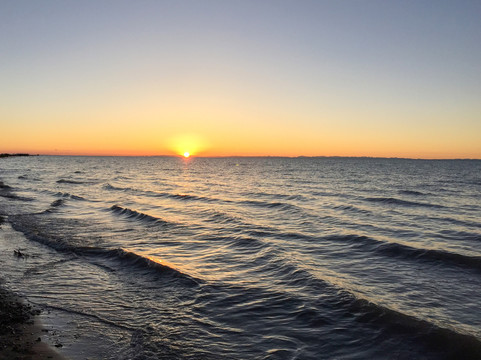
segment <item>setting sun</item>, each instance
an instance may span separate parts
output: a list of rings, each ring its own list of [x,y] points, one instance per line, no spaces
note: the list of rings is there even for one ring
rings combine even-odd
[[[168,148],[172,151],[172,155],[178,155],[182,156],[186,158],[190,157],[194,154],[197,156],[208,147],[207,142],[204,137],[198,134],[187,134],[178,134],[169,138],[166,142]]]

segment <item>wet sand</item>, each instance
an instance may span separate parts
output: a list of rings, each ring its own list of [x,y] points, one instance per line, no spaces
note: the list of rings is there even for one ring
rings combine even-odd
[[[34,309],[12,293],[0,287],[0,359],[30,359],[35,360],[52,359],[56,359],[60,360],[65,358],[59,354],[40,339],[46,333],[37,317],[39,311]]]

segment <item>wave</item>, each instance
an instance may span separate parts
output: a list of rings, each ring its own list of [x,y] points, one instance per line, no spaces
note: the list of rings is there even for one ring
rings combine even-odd
[[[113,249],[93,248],[85,248],[80,250],[81,255],[105,258],[121,262],[124,269],[126,266],[149,270],[153,270],[155,273],[164,275],[172,279],[181,280],[187,284],[194,285],[198,285],[202,283],[202,280],[189,275],[171,267],[161,263],[153,258],[147,257],[137,253],[120,248]]]
[[[64,179],[60,179],[56,181],[57,183],[62,184],[85,184],[85,182],[74,180]]]
[[[32,178],[25,174],[26,175],[22,175],[18,176],[18,179],[23,180],[29,180],[38,182],[42,181],[38,178]]]
[[[254,230],[246,231],[248,235],[258,238],[266,238],[290,240],[299,241],[299,240],[316,244],[323,241],[330,241],[343,242],[359,248],[364,251],[373,252],[385,256],[407,260],[412,260],[447,263],[457,266],[474,270],[481,271],[481,256],[473,256],[450,252],[449,251],[434,249],[425,249],[413,247],[403,244],[378,240],[365,236],[352,234],[350,235],[333,235],[322,237],[313,236],[296,232],[282,232],[269,228],[261,228]],[[479,240],[480,238],[474,234],[470,233],[465,235],[470,235],[470,240]]]
[[[481,358],[481,342],[474,336],[469,334],[465,334],[454,329],[442,327],[433,323],[389,308],[366,300],[354,297],[348,306],[349,313],[354,315],[357,321],[361,323],[366,323],[382,326],[389,334],[402,334],[410,339],[414,336],[433,352],[438,354],[438,358],[447,359],[461,358],[466,359],[477,359]]]
[[[407,260],[416,260],[434,262],[442,262],[473,270],[481,271],[481,256],[474,256],[461,254],[443,250],[431,249],[425,249],[413,247],[403,244],[378,240],[365,236],[352,234],[348,235],[333,235],[322,237],[318,237],[296,232],[281,232],[271,228],[265,227],[243,232],[256,238],[265,238],[291,240],[298,241],[300,240],[309,243],[317,244],[323,241],[330,241],[343,242],[361,249],[362,250],[382,254],[380,255]],[[473,233],[463,235],[469,236],[469,240],[480,240],[479,236]]]
[[[441,230],[439,233],[441,237],[452,240],[456,240],[475,241],[481,241],[481,235],[480,233],[468,232],[464,231],[446,230]]]
[[[67,192],[58,192],[54,194],[56,195],[55,196],[63,198],[67,198],[75,200],[83,201],[87,200],[84,197],[71,194]]]
[[[441,250],[429,249],[418,249],[403,245],[391,243],[387,243],[384,245],[380,245],[377,251],[393,256],[397,256],[397,254],[403,254],[400,256],[431,261],[438,261],[451,263],[458,266],[474,269],[481,271],[481,256],[470,256]]]
[[[245,231],[248,235],[260,238],[269,238],[277,240],[278,239],[288,240],[292,240],[296,241],[300,240],[308,242],[318,242],[319,238],[304,234],[296,232],[287,232],[275,231],[277,230],[272,228],[266,227],[260,227],[254,230]]]
[[[9,199],[13,200],[28,201],[34,201],[34,199],[26,197],[16,195],[16,194],[12,192],[12,187],[9,187],[11,186],[5,184],[4,182],[0,181],[0,196]]]
[[[245,192],[241,194],[249,198],[251,198],[262,197],[270,199],[274,199],[279,200],[277,199],[293,200],[306,201],[306,199],[303,195],[297,194],[291,195],[278,193],[256,192]]]
[[[30,300],[28,301],[40,307],[45,307],[50,309],[68,313],[75,314],[85,317],[91,318],[95,321],[117,328],[124,329],[130,331],[134,331],[135,329],[120,323],[106,319],[101,316],[76,309],[70,308],[66,308],[61,306],[49,304],[40,303],[36,303]]]
[[[362,209],[358,207],[351,205],[344,205],[346,204],[342,205],[334,206],[333,209],[338,210],[344,211],[348,211],[361,214],[369,214],[373,213],[371,211],[366,209]]]
[[[430,217],[429,219],[437,221],[441,221],[451,223],[449,224],[459,225],[467,227],[472,227],[481,228],[481,223],[472,221],[455,219],[456,218],[444,217],[440,218],[434,217]]]
[[[49,205],[52,207],[59,207],[65,204],[65,200],[63,199],[59,199],[54,201]]]
[[[329,240],[342,241],[366,250],[382,254],[391,257],[409,260],[417,260],[448,263],[462,267],[481,271],[481,256],[474,256],[464,255],[447,251],[434,249],[421,249],[398,243],[381,241],[366,236],[352,235],[327,236],[325,239]]]
[[[50,208],[49,208],[44,212],[48,213],[51,213],[58,209],[59,207],[64,206],[67,202],[67,200],[85,201],[85,198],[67,193],[58,192],[54,195],[61,198],[54,201],[50,204]]]
[[[114,262],[118,261],[120,263],[116,270],[119,271],[129,268],[143,269],[148,271],[152,271],[157,274],[161,274],[165,278],[181,282],[186,285],[198,285],[203,282],[201,279],[195,278],[176,269],[160,263],[154,259],[120,248],[111,249],[94,247],[81,247],[69,244],[64,241],[47,237],[40,233],[34,228],[33,230],[29,229],[19,221],[14,221],[20,216],[11,216],[9,219],[11,224],[14,229],[23,233],[29,239],[45,245],[54,249],[60,252],[72,254],[86,259],[95,264],[99,260],[110,260]]]
[[[444,208],[444,206],[436,204],[427,203],[410,201],[389,197],[370,197],[368,198],[364,198],[365,201],[373,202],[391,205],[411,206],[420,207],[443,208]]]
[[[409,190],[400,190],[399,193],[404,195],[421,196],[427,195],[428,194],[419,191]]]
[[[278,271],[277,276],[286,280],[295,289],[304,289],[309,288],[313,293],[322,294],[322,300],[309,301],[303,302],[303,296],[295,292],[285,292],[286,286],[279,290],[251,287],[239,287],[235,284],[233,289],[228,287],[222,290],[230,294],[240,294],[226,297],[215,303],[216,308],[228,308],[232,316],[237,317],[236,311],[244,315],[258,311],[265,313],[272,309],[289,312],[293,329],[300,323],[302,329],[307,329],[311,334],[316,328],[329,329],[342,329],[346,321],[361,324],[375,328],[378,338],[372,340],[377,342],[379,338],[396,338],[408,344],[412,342],[425,347],[427,358],[454,359],[454,358],[479,359],[481,354],[481,342],[474,335],[420,317],[416,314],[405,313],[367,299],[335,284],[313,275],[309,272],[292,265],[281,262],[277,267]],[[253,307],[251,301],[244,305],[245,297],[249,299],[259,299]]]
[[[258,207],[274,209],[286,210],[290,210],[294,209],[298,210],[300,208],[297,206],[292,204],[281,202],[268,202],[256,200],[244,200],[237,202],[240,204]]]
[[[25,277],[33,275],[31,274],[36,274],[42,271],[49,270],[60,265],[73,260],[75,260],[78,258],[75,256],[70,258],[53,261],[46,263],[42,263],[42,264],[31,267],[25,270],[23,276]]]
[[[220,242],[224,245],[234,248],[242,248],[247,250],[251,252],[256,252],[269,247],[269,245],[263,241],[253,237],[248,237],[240,235],[235,235],[231,236],[203,236],[200,238],[204,241],[213,242]]]
[[[369,300],[325,279],[314,275],[303,269],[283,261],[274,261],[273,265],[277,270],[276,277],[283,278],[295,289],[305,289],[318,294],[323,294],[322,301],[304,302],[300,303],[302,295],[286,292],[282,288],[281,292],[247,287],[237,291],[229,291],[229,293],[241,293],[250,299],[261,298],[262,302],[258,304],[258,309],[263,312],[270,308],[284,309],[289,312],[292,317],[303,324],[307,324],[310,331],[316,328],[328,328],[332,326],[342,328],[342,323],[346,318],[352,319],[357,323],[366,324],[375,328],[380,337],[396,338],[407,342],[414,341],[425,346],[428,354],[437,356],[428,356],[428,358],[455,358],[478,359],[481,354],[481,341],[474,336],[457,329],[419,317],[420,315],[407,313]],[[215,304],[237,311],[241,310],[247,312],[255,311],[253,307],[248,307],[231,306],[241,302],[234,298],[226,297],[223,302]]]
[[[229,224],[237,226],[242,226],[246,228],[247,224],[237,217],[224,212],[218,211],[219,210],[214,210],[210,209],[203,209],[198,211],[205,216],[207,222],[219,224]]]
[[[131,219],[137,220],[144,221],[157,224],[164,226],[171,226],[176,225],[172,222],[169,222],[157,217],[141,212],[127,208],[122,207],[118,205],[114,205],[110,207],[111,211],[119,215],[123,215]]]
[[[306,285],[315,291],[325,294],[329,294],[329,298],[324,297],[322,304],[323,311],[321,312],[315,307],[309,307],[303,306],[300,311],[295,311],[292,315],[304,321],[309,321],[311,327],[323,327],[331,325],[335,318],[322,316],[326,311],[339,314],[344,317],[354,317],[356,322],[373,325],[391,336],[395,334],[404,338],[408,341],[414,337],[428,348],[430,353],[439,353],[438,358],[455,359],[453,358],[477,359],[481,358],[481,341],[473,335],[454,328],[444,326],[418,317],[369,300],[346,289],[319,277],[314,277],[311,273],[290,265],[279,266],[282,274],[296,285],[302,287]],[[344,315],[340,314],[341,309]]]
[[[2,181],[0,181],[0,190],[10,190],[11,188],[11,187],[7,185]]]
[[[0,192],[0,196],[8,199],[17,200],[27,201],[31,201],[34,199],[27,198],[23,198],[9,192]]]
[[[109,183],[107,183],[103,185],[103,188],[107,190],[111,190],[124,191],[133,190],[130,188],[123,188],[114,186]]]
[[[186,201],[195,200],[199,200],[209,202],[214,202],[219,200],[217,199],[208,197],[198,196],[199,195],[179,194],[160,193],[156,193],[161,197],[167,197],[180,200],[188,200]]]
[[[315,197],[347,197],[343,194],[341,193],[335,193],[328,191],[327,191],[314,190],[310,192],[311,195]]]
[[[184,201],[192,201],[215,202],[219,202],[223,200],[210,197],[206,197],[197,195],[185,194],[176,194],[163,192],[159,192],[144,190],[137,189],[129,187],[120,187],[114,186],[108,183],[103,186],[103,188],[109,190],[126,192],[130,192],[140,194],[151,197],[164,198],[169,198]]]

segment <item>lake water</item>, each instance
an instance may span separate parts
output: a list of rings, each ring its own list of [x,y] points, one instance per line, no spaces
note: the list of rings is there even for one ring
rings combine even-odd
[[[0,159],[0,213],[6,216],[0,270],[7,285],[44,310],[45,321],[51,324],[48,341],[62,343],[62,351],[73,359],[97,358],[106,359],[435,359],[481,358],[481,160],[422,160],[351,158],[202,158],[148,157],[36,157]],[[29,255],[24,258],[14,257],[12,248]]]

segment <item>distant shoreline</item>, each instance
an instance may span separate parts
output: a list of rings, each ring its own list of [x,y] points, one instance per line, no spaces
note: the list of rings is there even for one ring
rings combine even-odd
[[[5,153],[1,153],[0,156],[0,158],[14,157],[23,156],[40,156],[37,154],[38,155],[33,155],[25,153],[17,153],[13,154]]]

